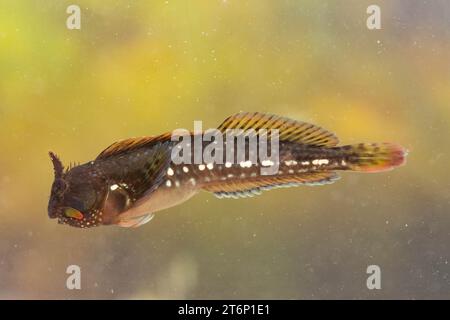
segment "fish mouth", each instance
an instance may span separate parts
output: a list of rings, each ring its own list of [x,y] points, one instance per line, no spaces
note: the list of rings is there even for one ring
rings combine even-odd
[[[48,215],[50,219],[54,219],[58,217],[58,214],[53,212],[49,212]]]
[[[63,211],[62,210],[58,210],[60,211],[56,213],[54,218],[56,218],[59,225],[60,224],[68,224],[68,221],[69,219],[63,215]]]
[[[69,218],[62,216],[58,216],[57,219],[58,224],[73,226],[77,226],[77,220],[73,220],[70,218]]]

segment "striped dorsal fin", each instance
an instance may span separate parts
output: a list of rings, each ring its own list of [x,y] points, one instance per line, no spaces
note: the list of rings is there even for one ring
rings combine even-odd
[[[137,137],[121,140],[112,144],[105,149],[97,156],[97,160],[106,158],[117,155],[126,153],[137,149],[142,147],[151,145],[160,142],[170,141],[171,134],[170,132],[157,136],[151,136]]]
[[[308,145],[332,147],[338,145],[338,138],[332,133],[318,126],[312,124],[270,114],[261,113],[257,112],[251,113],[244,112],[246,113],[239,113],[229,117],[217,128],[223,132],[224,132],[228,129],[240,129],[244,130],[253,129],[257,132],[261,129],[267,129],[265,130],[275,129],[279,129],[279,141],[290,141]]]

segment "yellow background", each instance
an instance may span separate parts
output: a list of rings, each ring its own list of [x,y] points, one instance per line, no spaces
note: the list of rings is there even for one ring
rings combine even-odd
[[[450,225],[449,180],[450,22],[449,1],[239,1],[235,0],[173,1],[45,1],[3,0],[0,7],[0,298],[381,298],[449,298]],[[215,127],[227,116],[240,111],[258,111],[274,113],[318,124],[336,133],[344,143],[388,141],[400,143],[410,150],[407,165],[391,172],[369,175],[346,173],[334,185],[276,190],[251,199],[220,200],[205,192],[186,203],[157,214],[154,220],[137,230],[105,227],[83,230],[60,225],[47,217],[47,205],[53,174],[47,151],[59,153],[64,163],[89,161],[112,142],[127,137],[157,134],[177,128],[192,128],[194,120],[204,120],[204,127]],[[382,269],[382,290],[373,292],[366,289],[366,268],[373,263]],[[382,30],[371,31],[366,28],[367,6],[376,2],[382,9]],[[67,265],[78,264],[82,271],[82,291],[66,290]],[[81,30],[66,29],[66,6],[76,3],[81,7]]]

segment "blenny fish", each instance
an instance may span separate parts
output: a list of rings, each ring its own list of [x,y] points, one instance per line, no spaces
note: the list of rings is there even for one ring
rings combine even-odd
[[[116,225],[124,227],[137,227],[149,222],[155,212],[177,205],[187,200],[202,190],[213,193],[220,198],[236,198],[253,196],[274,188],[304,185],[320,185],[334,183],[339,177],[336,171],[379,172],[390,170],[405,163],[406,149],[395,143],[361,143],[352,145],[338,146],[338,139],[334,134],[318,126],[274,115],[255,112],[253,113],[239,113],[226,119],[218,128],[224,134],[227,129],[253,129],[257,132],[262,129],[276,129],[279,134],[278,168],[276,173],[271,175],[262,175],[260,170],[262,163],[223,163],[175,164],[171,158],[171,152],[178,142],[172,141],[170,133],[154,136],[131,138],[114,143],[99,154],[96,159],[83,164],[65,168],[60,160],[53,152],[49,153],[53,164],[54,176],[48,207],[49,218],[57,218],[59,223],[81,228],[86,228],[103,225]]]

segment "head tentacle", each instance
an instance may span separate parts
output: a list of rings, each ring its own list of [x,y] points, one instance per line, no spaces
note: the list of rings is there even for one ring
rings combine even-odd
[[[64,167],[58,156],[54,153],[50,151],[49,154],[50,157],[52,161],[54,170],[55,179],[62,178],[64,171]]]

